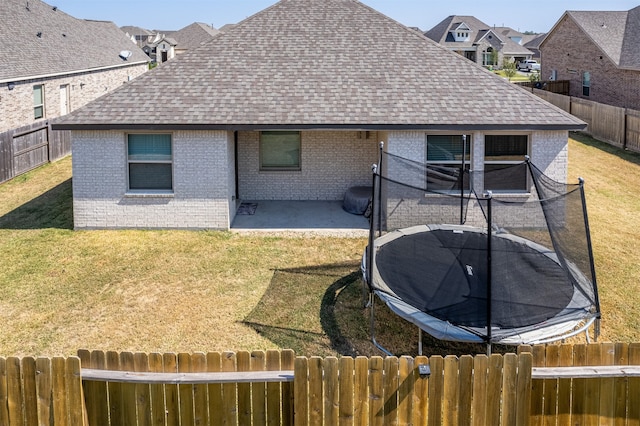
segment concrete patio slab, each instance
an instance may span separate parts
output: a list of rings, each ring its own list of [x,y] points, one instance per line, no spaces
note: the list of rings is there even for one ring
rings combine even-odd
[[[254,214],[237,214],[231,226],[231,232],[248,233],[254,232],[275,233],[306,233],[322,235],[353,237],[367,237],[369,230],[369,220],[361,215],[354,215],[343,210],[341,201],[246,201],[242,203],[257,203]],[[252,209],[241,209],[246,211]]]

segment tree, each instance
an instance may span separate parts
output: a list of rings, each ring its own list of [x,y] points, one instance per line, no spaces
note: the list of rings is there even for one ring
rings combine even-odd
[[[516,65],[514,61],[510,59],[508,60],[505,58],[503,65],[503,69],[504,75],[508,78],[509,82],[516,74]]]

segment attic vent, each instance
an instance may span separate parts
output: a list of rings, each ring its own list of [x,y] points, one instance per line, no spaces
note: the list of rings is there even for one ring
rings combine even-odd
[[[601,25],[602,28],[607,28],[606,24],[603,22]]]
[[[57,6],[53,6],[52,10],[55,11],[57,11]]]
[[[36,34],[38,38],[42,38],[42,32],[37,32],[37,34]]]
[[[119,55],[123,60],[127,60],[132,54],[132,52],[127,50],[122,50],[124,51],[120,51]]]

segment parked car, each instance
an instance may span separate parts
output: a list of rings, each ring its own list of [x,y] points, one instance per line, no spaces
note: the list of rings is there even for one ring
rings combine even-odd
[[[540,71],[540,65],[537,61],[533,60],[525,60],[518,63],[517,68],[518,70],[523,71],[531,72],[532,71]]]

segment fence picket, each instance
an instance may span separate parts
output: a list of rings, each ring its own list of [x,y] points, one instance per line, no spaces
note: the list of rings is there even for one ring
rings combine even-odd
[[[626,426],[627,409],[628,399],[627,395],[628,385],[628,380],[625,378],[614,378],[615,396],[615,403],[614,412],[615,426]],[[616,343],[614,346],[614,365],[628,365],[629,361],[628,357],[629,353],[629,347],[628,343]]]
[[[309,397],[308,382],[309,372],[308,359],[304,357],[298,357],[295,362],[294,373],[294,391],[295,407],[294,418],[296,426],[306,426],[309,422]]]
[[[323,415],[323,407],[324,403],[323,396],[323,378],[322,357],[311,357],[308,361],[308,372],[309,382],[308,386],[309,402],[308,410],[309,412],[309,425],[320,426],[324,424]]]
[[[237,385],[237,409],[238,421],[240,425],[251,425],[251,383],[241,383]],[[250,371],[250,353],[246,351],[239,351],[236,355],[237,364],[236,367],[236,371]]]
[[[384,424],[384,390],[383,386],[384,364],[383,357],[375,356],[369,359],[369,367],[370,375],[369,379],[370,411],[369,424],[373,426],[379,426]],[[337,405],[335,409],[337,411]]]
[[[459,369],[459,379],[458,386],[459,392],[458,425],[471,425],[471,413],[473,381],[473,357],[469,355],[460,356]]]
[[[459,404],[458,397],[458,387],[459,359],[455,356],[446,356],[444,359],[444,370],[443,415],[443,425],[458,425],[458,408]]]
[[[354,412],[354,359],[350,357],[343,357],[339,359],[339,414],[338,425],[349,425],[353,424]]]
[[[487,396],[486,401],[487,407],[486,411],[487,419],[487,424],[496,425],[500,424],[500,412],[501,398],[499,397],[501,393],[502,381],[503,358],[502,355],[496,354],[492,354],[489,358],[489,365],[487,381],[487,395],[492,395],[491,399]]]
[[[77,357],[68,357],[65,361],[65,382],[66,392],[65,396],[68,407],[69,425],[83,425],[85,421],[85,412],[81,373],[80,359]]]
[[[282,393],[281,396],[282,404],[281,408],[282,416],[282,426],[293,425],[293,412],[294,414],[293,405],[294,401],[293,390],[293,383],[286,382],[281,384]],[[282,370],[293,370],[295,361],[295,354],[293,350],[288,349],[282,351],[280,355],[281,357],[281,366]]]
[[[364,425],[368,424],[369,412],[369,398],[368,389],[369,363],[368,358],[360,356],[355,359],[354,396],[354,425]]]
[[[209,424],[209,413],[207,401],[207,393],[208,389],[206,384],[198,384],[192,386],[193,390],[194,418],[194,424],[201,425],[205,425]],[[192,353],[192,365],[191,372],[207,372],[207,364],[206,355],[201,352]]]
[[[280,383],[267,383],[266,387],[267,391],[266,398],[267,422],[267,426],[276,426],[281,424],[282,412],[281,413],[282,406],[283,390]],[[268,350],[266,356],[266,369],[269,371],[276,371],[281,369],[281,353],[276,350]]]
[[[51,366],[51,362],[50,358],[40,357],[36,359],[36,369],[37,405],[38,418],[42,421],[38,424],[47,424],[51,417],[52,391]],[[8,424],[3,422],[2,417],[0,413],[0,424]],[[1,378],[0,380],[0,388],[2,388]],[[103,406],[107,407],[106,400]],[[0,364],[0,370],[2,370],[2,366]],[[0,396],[0,404],[2,399]]]
[[[25,418],[25,425],[34,425],[38,424],[37,396],[36,381],[36,372],[35,359],[32,357],[24,357],[21,361],[22,376],[23,384],[23,399]]]
[[[135,396],[138,426],[151,426],[151,419],[152,411],[150,392],[150,384],[135,384]],[[134,354],[134,372],[148,372],[149,370],[148,355],[145,353],[138,352]]]
[[[440,356],[431,356],[430,361],[431,373],[429,383],[428,424],[430,426],[438,426],[442,424],[442,407],[444,383],[444,359]]]
[[[628,426],[636,426],[640,425],[640,378],[636,377],[629,378],[629,384],[628,393],[629,397],[628,406]],[[640,365],[640,344],[635,343],[629,345],[629,350],[628,354],[629,364],[636,365]]]
[[[412,425],[426,424],[428,420],[428,382],[429,380],[427,375],[421,376],[418,367],[420,365],[430,365],[427,356],[419,356],[415,358],[413,373],[413,380],[414,386],[412,398],[413,398],[412,407],[412,417],[410,420]]]
[[[517,412],[515,426],[525,426],[529,424],[528,420],[530,399],[531,399],[532,377],[532,358],[531,353],[524,353],[519,356],[518,361],[517,386],[517,401],[516,406]]]
[[[502,395],[502,419],[501,424],[504,426],[516,425],[517,409],[517,366],[518,360],[516,355],[507,353],[503,357],[503,377],[501,393]]]
[[[65,386],[65,359],[61,357],[54,357],[52,360],[52,388],[53,410],[53,425],[64,425],[69,424],[67,404],[66,400],[67,390]]]
[[[195,423],[194,412],[193,385],[189,384],[179,384],[178,388],[180,420],[181,424],[191,425]],[[192,371],[192,358],[190,353],[178,353],[177,357],[178,365],[178,372],[183,373],[188,373]]]
[[[251,402],[252,420],[254,425],[267,425],[266,397],[266,390],[267,388],[265,383],[253,383],[251,389]],[[266,368],[266,355],[264,351],[252,351],[251,356],[250,365],[251,371],[264,371]]]
[[[558,424],[570,424],[572,417],[572,403],[571,399],[572,383],[572,379],[559,379],[558,382],[557,408]],[[574,365],[573,360],[573,347],[570,345],[561,345],[559,352],[559,366],[570,366]]]
[[[164,390],[165,394],[166,426],[176,426],[180,425],[180,417],[179,394],[178,385],[165,385]],[[163,368],[163,372],[172,373],[178,372],[178,358],[176,353],[166,353],[162,355]]]
[[[151,414],[151,421],[154,426],[164,426],[166,422],[166,413],[164,391],[164,385],[160,384],[151,384],[149,388],[152,413]],[[160,373],[164,372],[162,354],[158,353],[150,353],[148,357],[149,372],[155,372]]]
[[[487,424],[486,411],[487,407],[482,396],[487,394],[487,383],[488,361],[488,357],[485,355],[479,355],[474,358],[474,372],[472,409],[472,424],[475,426],[483,426]]]
[[[398,424],[402,425],[409,424],[412,417],[411,413],[412,409],[413,377],[413,357],[403,356],[399,358],[398,399]]]
[[[555,426],[557,415],[557,407],[558,379],[547,379],[542,381],[543,385],[543,424],[546,426]],[[545,356],[545,362],[544,366],[549,367],[554,367],[558,366],[560,354],[559,353],[559,345],[550,345],[546,347]]]
[[[222,387],[223,399],[223,418],[226,424],[234,425],[237,424],[238,419],[237,404],[237,388],[235,384],[228,384],[224,383]],[[221,359],[221,371],[226,372],[230,372],[237,371],[237,363],[236,354],[233,352],[223,352]]]
[[[398,413],[397,409],[398,403],[398,391],[398,358],[394,356],[389,356],[384,359],[383,364],[384,368],[383,379],[383,395],[384,402],[383,406],[384,414],[384,424],[396,424],[398,419]]]
[[[122,401],[122,383],[108,383],[108,394],[110,409],[110,419],[112,425],[124,424],[124,417]],[[120,357],[118,353],[114,351],[107,351],[106,357],[107,369],[119,371],[120,369]]]
[[[572,417],[571,421],[582,425],[586,419],[585,403],[586,401],[586,379],[578,378],[572,380]],[[587,362],[586,352],[587,354],[586,344],[578,344],[573,346],[573,366],[585,366]]]
[[[23,425],[23,417],[22,410],[23,406],[21,374],[20,363],[20,359],[16,357],[10,357],[6,359],[7,383],[8,408],[9,426],[19,425]]]

